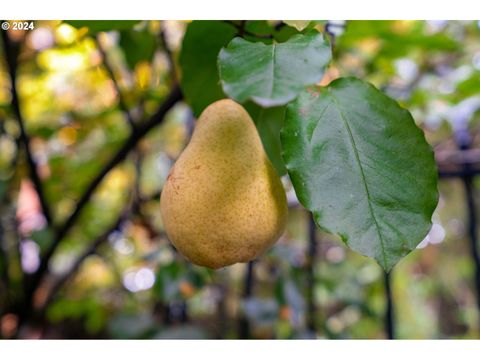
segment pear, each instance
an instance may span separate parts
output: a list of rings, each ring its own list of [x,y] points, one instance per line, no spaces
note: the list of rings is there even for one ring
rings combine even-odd
[[[285,228],[288,211],[285,192],[280,179],[264,151],[262,144],[252,119],[242,106],[231,100],[225,99],[213,103],[204,110],[198,120],[190,142],[171,169],[161,194],[160,208],[163,224],[169,238],[177,250],[193,263],[215,269],[241,262],[247,262],[256,258],[262,254],[278,240]]]

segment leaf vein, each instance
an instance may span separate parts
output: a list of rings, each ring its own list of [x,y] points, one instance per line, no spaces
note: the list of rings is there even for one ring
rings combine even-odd
[[[349,136],[350,142],[352,146],[356,161],[358,165],[364,186],[366,194],[369,211],[373,219],[380,241],[384,263],[385,268],[387,265],[387,261],[384,242],[377,219],[376,219],[371,202],[371,197],[370,193],[364,172],[363,168],[352,132],[350,126],[342,113],[340,105],[334,94],[330,92],[333,101],[336,103],[339,115],[343,122],[345,126]]]
[[[311,135],[309,137],[309,143],[311,143],[314,135],[316,131],[320,124],[320,122],[319,120],[312,131]],[[332,102],[331,100],[324,108],[320,115],[319,114],[318,118],[321,119]]]
[[[272,75],[270,83],[270,89],[268,93],[270,94],[269,98],[273,98],[274,85],[275,79],[275,65],[276,67],[275,60],[275,55],[276,45],[274,42],[272,45],[272,55],[271,53],[272,58],[272,62],[271,71]]]

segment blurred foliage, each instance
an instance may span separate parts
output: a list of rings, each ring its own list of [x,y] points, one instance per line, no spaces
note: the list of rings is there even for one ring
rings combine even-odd
[[[225,97],[221,87],[217,69],[217,56],[222,47],[226,46],[229,42],[237,33],[234,27],[229,24],[217,21],[194,21],[188,28],[183,39],[181,54],[179,60],[182,71],[182,86],[185,92],[185,96],[191,105],[195,115],[199,116],[203,109],[211,103]]]
[[[164,234],[159,212],[159,195],[169,169],[188,141],[195,116],[209,103],[224,96],[212,60],[237,32],[236,26],[224,22],[128,21],[36,21],[33,32],[9,32],[11,38],[22,41],[17,80],[21,108],[32,149],[56,225],[63,223],[90,182],[130,134],[131,129],[121,108],[118,90],[133,118],[139,123],[151,117],[168,93],[175,74],[188,91],[185,103],[177,104],[162,124],[151,131],[125,161],[108,174],[72,229],[62,242],[49,267],[49,278],[36,293],[35,301],[41,304],[53,280],[69,271],[75,260],[117,219],[128,203],[136,203],[135,210],[81,263],[77,272],[59,290],[39,323],[28,324],[17,336],[27,338],[238,338],[240,321],[247,321],[252,338],[383,338],[385,304],[383,272],[376,263],[346,249],[340,240],[319,232],[313,283],[308,279],[309,214],[299,207],[291,208],[287,232],[277,244],[253,265],[252,296],[245,296],[245,264],[239,264],[215,272],[191,265],[174,251]],[[345,27],[320,20],[306,24],[251,21],[246,23],[249,33],[273,35],[277,41],[285,41],[294,34],[314,28],[332,31],[333,60],[324,77],[324,84],[339,76],[357,76],[375,84],[410,110],[436,150],[455,148],[452,138],[461,114],[471,113],[470,129],[475,136],[479,118],[474,99],[478,97],[480,77],[479,23],[471,21],[349,21]],[[416,250],[397,265],[392,274],[398,338],[478,338],[480,330],[473,283],[473,269],[466,230],[466,205],[460,180],[441,180],[440,185],[441,199],[434,217],[435,226],[421,250]],[[28,181],[28,171],[23,149],[18,142],[19,129],[10,105],[10,85],[3,50],[0,54],[0,211],[1,264],[7,264],[8,292],[0,280],[0,294],[22,294],[22,273],[36,270],[39,255],[52,239],[37,208],[25,206],[37,202],[33,197],[20,200]],[[255,120],[266,149],[281,174],[285,172],[279,153],[278,131],[282,125],[282,108],[270,109],[279,122],[265,122],[254,105],[248,107]],[[16,321],[0,298],[1,337],[11,337]],[[316,312],[309,313],[307,288],[312,286]],[[289,200],[295,198],[286,178]],[[316,330],[309,329],[308,320],[312,316]],[[106,65],[112,70],[118,89],[113,82]],[[176,66],[173,76],[169,64],[172,59]],[[171,60],[163,47],[171,48]],[[20,304],[21,295],[12,296]],[[267,43],[272,39],[256,38]]]

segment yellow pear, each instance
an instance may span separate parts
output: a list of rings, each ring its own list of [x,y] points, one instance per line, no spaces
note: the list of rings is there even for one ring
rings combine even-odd
[[[285,192],[281,182],[266,154],[252,119],[243,107],[232,100],[225,99],[213,103],[204,110],[198,120],[190,142],[171,169],[161,195],[161,215],[166,232],[176,249],[195,264],[212,268],[219,268],[241,262],[247,262],[258,257],[277,241],[285,229],[288,211]]]

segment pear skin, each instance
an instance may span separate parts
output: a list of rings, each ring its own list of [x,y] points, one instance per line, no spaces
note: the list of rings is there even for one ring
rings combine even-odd
[[[162,191],[160,204],[162,220],[168,237],[178,251],[195,264],[215,269],[241,262],[247,262],[261,255],[278,240],[284,231],[286,225],[288,210],[285,192],[280,179],[265,152],[253,121],[243,107],[232,100],[225,99],[213,103],[204,110],[198,120],[190,142],[171,169]]]

